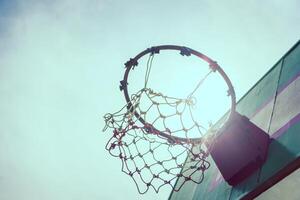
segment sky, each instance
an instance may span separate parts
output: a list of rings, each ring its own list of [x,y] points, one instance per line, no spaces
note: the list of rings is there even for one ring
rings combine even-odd
[[[118,88],[124,72],[124,64],[127,60],[148,47],[164,44],[174,44],[187,46],[204,53],[217,60],[230,78],[235,88],[238,99],[271,68],[289,48],[299,40],[300,32],[299,0],[240,1],[236,0],[222,1],[213,0],[177,1],[153,1],[133,0],[123,1],[101,0],[55,0],[36,1],[0,0],[0,122],[0,200],[7,200],[54,200],[81,200],[85,199],[94,200],[107,199],[111,200],[130,199],[168,199],[170,188],[163,189],[157,194],[151,190],[143,196],[139,195],[132,180],[120,171],[120,161],[110,156],[104,147],[110,136],[109,132],[101,132],[104,125],[103,114],[117,110],[124,105],[125,101]],[[174,69],[172,76],[178,75]]]

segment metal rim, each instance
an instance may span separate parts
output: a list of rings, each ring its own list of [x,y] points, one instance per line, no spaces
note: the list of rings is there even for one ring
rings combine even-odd
[[[199,58],[208,63],[211,68],[222,76],[226,83],[228,87],[228,94],[231,98],[231,107],[230,114],[227,120],[228,122],[232,116],[235,112],[236,108],[236,98],[234,89],[232,84],[226,73],[223,70],[216,62],[207,56],[201,53],[190,48],[184,46],[170,45],[163,45],[159,46],[155,46],[147,49],[143,51],[125,63],[126,70],[122,81],[120,81],[121,85],[119,90],[123,90],[124,96],[129,108],[131,105],[130,100],[130,96],[128,92],[127,82],[130,70],[134,68],[134,67],[138,65],[138,60],[144,56],[148,54],[153,54],[158,53],[162,50],[175,50],[179,51],[182,56],[188,56],[193,55]],[[156,131],[158,131],[161,136],[165,138],[174,142],[194,143],[198,143],[202,141],[202,137],[198,138],[191,138],[191,139],[174,136],[169,135],[162,132],[158,130],[153,127]],[[135,117],[144,125],[148,123],[141,117],[139,113],[134,112]]]

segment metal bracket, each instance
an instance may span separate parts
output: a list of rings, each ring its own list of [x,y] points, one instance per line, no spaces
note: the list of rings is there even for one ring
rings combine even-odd
[[[119,87],[120,91],[124,90],[124,89],[128,84],[129,83],[125,82],[125,80],[121,80],[120,82],[120,86]]]
[[[231,89],[228,89],[227,92],[227,96],[232,96],[233,92]]]
[[[210,69],[214,72],[218,69],[216,68],[219,68],[219,66],[216,61],[213,61],[213,62],[209,64]]]
[[[125,68],[131,67],[132,66],[134,70],[134,67],[138,65],[138,64],[137,60],[130,58],[131,59],[124,64],[125,66]]]
[[[180,53],[182,56],[190,56],[191,54],[191,53],[190,49],[186,47],[182,47]]]
[[[148,49],[151,53],[151,55],[155,54],[159,54],[160,53],[160,49],[159,48],[154,46],[155,47],[148,48]]]

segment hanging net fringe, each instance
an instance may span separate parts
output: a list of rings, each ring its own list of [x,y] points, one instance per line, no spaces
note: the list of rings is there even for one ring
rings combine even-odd
[[[108,128],[112,130],[113,135],[107,143],[106,148],[112,156],[120,158],[122,162],[122,171],[130,176],[135,182],[139,192],[144,194],[151,186],[157,193],[162,186],[167,185],[171,186],[174,191],[178,191],[187,181],[191,181],[195,183],[201,183],[204,177],[204,172],[210,165],[206,159],[208,155],[201,139],[194,140],[193,138],[201,138],[207,130],[196,121],[193,115],[193,109],[196,99],[190,96],[186,99],[182,99],[165,96],[161,93],[157,93],[148,88],[144,88],[132,96],[130,100],[120,111],[113,113],[109,113],[104,116],[105,120],[105,124],[104,131]],[[176,123],[176,129],[172,130],[167,125],[169,119],[172,124]],[[190,123],[186,124],[182,117],[188,116]],[[177,179],[176,189],[175,185]]]

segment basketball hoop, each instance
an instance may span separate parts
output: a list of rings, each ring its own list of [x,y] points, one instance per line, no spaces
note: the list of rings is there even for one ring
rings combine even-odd
[[[108,142],[106,148],[112,156],[117,157],[122,161],[122,171],[132,177],[137,186],[138,190],[141,194],[146,193],[151,186],[157,193],[162,186],[167,185],[171,186],[174,191],[178,191],[186,182],[191,181],[195,183],[202,183],[205,171],[209,168],[210,164],[207,159],[209,152],[209,144],[213,144],[213,139],[211,135],[207,136],[207,132],[217,132],[211,129],[209,130],[195,119],[193,111],[193,106],[198,102],[193,95],[210,74],[215,73],[219,73],[227,85],[228,89],[228,94],[231,100],[231,106],[227,121],[235,114],[236,99],[234,90],[230,80],[220,66],[214,61],[205,55],[187,47],[171,45],[163,45],[149,48],[140,53],[136,56],[125,63],[125,72],[123,80],[120,81],[120,89],[124,94],[126,102],[125,107],[114,113],[109,113],[104,116],[105,123],[104,131],[109,128],[112,132],[112,136]],[[195,56],[208,64],[209,71],[198,83],[186,98],[171,97],[153,90],[147,87],[154,55],[166,50],[173,51],[178,51],[181,56]],[[139,64],[139,60],[149,54],[146,71],[144,87],[134,94],[129,95],[128,88],[128,81],[129,73]],[[178,118],[178,123],[182,127],[179,129],[175,129],[165,123],[166,119],[175,116]],[[147,120],[150,114],[150,108],[154,108],[158,111],[155,120],[151,122]],[[182,121],[183,115],[187,115],[193,124],[187,128]],[[171,113],[165,114],[160,107],[167,106]],[[146,99],[149,105],[146,109],[141,106]],[[162,121],[162,127],[155,126],[158,120]],[[196,133],[197,137],[191,136],[191,132]],[[178,178],[181,184],[174,184]]]

